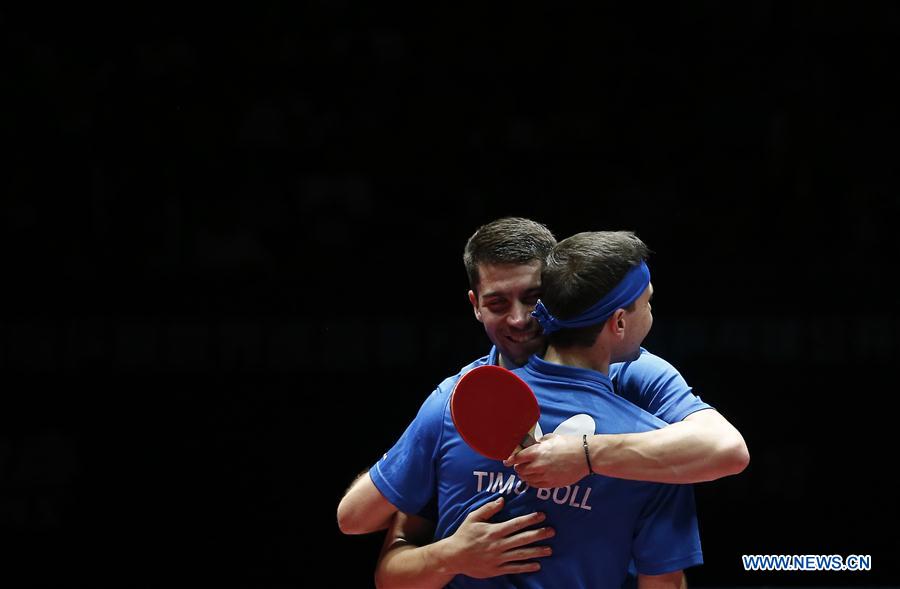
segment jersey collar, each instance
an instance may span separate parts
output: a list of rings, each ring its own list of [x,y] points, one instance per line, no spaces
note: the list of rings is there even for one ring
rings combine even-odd
[[[586,381],[595,383],[612,392],[613,392],[612,382],[608,376],[600,372],[594,370],[583,368],[557,364],[546,361],[536,355],[532,355],[529,360],[524,369],[533,374],[561,377],[571,380],[580,381]]]

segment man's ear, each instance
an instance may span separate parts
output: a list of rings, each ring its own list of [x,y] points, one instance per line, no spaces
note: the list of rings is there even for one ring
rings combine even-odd
[[[613,334],[621,338],[624,334],[626,327],[626,323],[625,310],[620,308],[614,312],[610,319]]]
[[[468,290],[468,297],[471,304],[476,318],[479,322],[483,322],[482,315],[478,303],[477,295],[475,294],[473,290]]]

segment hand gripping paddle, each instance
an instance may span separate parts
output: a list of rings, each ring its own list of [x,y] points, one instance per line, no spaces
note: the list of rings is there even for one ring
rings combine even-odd
[[[540,413],[537,401],[529,386],[520,378],[507,369],[492,364],[472,369],[458,380],[451,397],[451,417],[462,438],[473,450],[486,457],[497,460],[506,460],[515,450],[524,448],[536,443],[533,435]]]

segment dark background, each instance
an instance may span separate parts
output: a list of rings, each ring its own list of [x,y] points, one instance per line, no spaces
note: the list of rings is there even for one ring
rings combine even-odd
[[[889,284],[897,253],[897,57],[900,8],[896,3],[694,3],[687,7],[601,7],[450,5],[425,9],[325,1],[244,6],[2,9],[2,50],[2,314],[0,318],[0,532],[3,587],[369,587],[380,537],[341,537],[333,515],[344,488],[392,444],[437,382],[489,349],[468,305],[461,254],[466,238],[482,223],[513,213],[546,222],[560,238],[582,230],[633,229],[653,248],[655,326],[645,345],[676,365],[704,399],[718,408],[744,433],[753,459],[745,473],[696,488],[706,564],[688,573],[693,586],[897,584],[896,387],[888,375],[899,359],[897,297]],[[742,571],[740,554],[872,554],[868,573],[751,573]]]

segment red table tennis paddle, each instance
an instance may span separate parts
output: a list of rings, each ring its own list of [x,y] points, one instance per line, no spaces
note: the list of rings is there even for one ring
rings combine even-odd
[[[533,435],[541,410],[531,389],[521,378],[504,368],[492,364],[472,369],[460,378],[455,387],[451,399],[451,417],[462,438],[470,447],[483,456],[497,460],[503,460],[509,457],[514,450],[524,448],[536,443]]]

